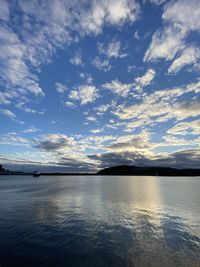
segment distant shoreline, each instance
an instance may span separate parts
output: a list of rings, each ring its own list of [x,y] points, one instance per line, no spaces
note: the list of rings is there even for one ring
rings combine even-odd
[[[91,173],[85,172],[81,173],[75,172],[68,173],[70,172],[38,172],[40,171],[31,172],[15,171],[5,170],[0,164],[0,175],[21,175],[42,176],[87,176],[106,175],[110,176],[115,175],[113,176],[121,175],[126,176],[130,175],[137,176],[200,176],[200,169],[179,169],[167,167],[140,167],[127,165],[123,165],[115,166],[107,168],[101,170],[96,173]]]

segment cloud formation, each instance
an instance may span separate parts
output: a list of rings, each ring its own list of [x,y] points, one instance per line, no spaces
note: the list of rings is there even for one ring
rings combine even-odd
[[[148,48],[146,52],[144,57],[144,61],[155,61],[159,59],[164,59],[168,61],[175,59],[170,68],[169,67],[169,72],[177,72],[184,66],[196,63],[199,58],[199,51],[191,46],[191,44],[186,44],[186,40],[189,35],[193,30],[199,32],[200,24],[199,20],[200,12],[200,4],[198,0],[178,0],[176,1],[172,1],[164,6],[164,11],[162,16],[164,27],[156,31],[153,35],[151,43]]]
[[[69,95],[69,99],[73,100],[77,100],[80,101],[81,105],[85,105],[85,104],[93,102],[99,97],[98,90],[95,86],[85,85],[77,87],[77,90],[71,90],[70,94]]]

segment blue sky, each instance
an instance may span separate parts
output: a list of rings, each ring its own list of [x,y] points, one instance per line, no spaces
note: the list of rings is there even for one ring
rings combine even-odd
[[[168,166],[181,168],[198,167],[200,160],[200,50],[199,45],[200,19],[200,0],[145,0],[141,1],[131,0],[72,0],[60,0],[34,1],[16,0],[12,1],[0,0],[0,161],[9,168],[20,169],[24,166],[26,170],[93,171],[106,167],[121,164],[130,164],[140,166]]]

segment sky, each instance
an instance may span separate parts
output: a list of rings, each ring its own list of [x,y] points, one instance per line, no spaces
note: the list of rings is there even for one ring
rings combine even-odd
[[[0,162],[11,169],[81,172],[92,172],[106,167],[123,164],[142,166],[158,166],[184,168],[198,168],[200,161],[200,41],[200,0],[194,0],[72,0],[14,0],[10,1],[0,0]]]

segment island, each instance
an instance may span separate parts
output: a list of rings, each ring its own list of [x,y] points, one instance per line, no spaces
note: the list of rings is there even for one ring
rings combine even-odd
[[[120,166],[115,166],[103,169],[98,172],[97,175],[143,175],[143,176],[147,175],[152,176],[200,176],[200,169],[179,169],[167,167],[141,167],[126,165],[118,165]]]

